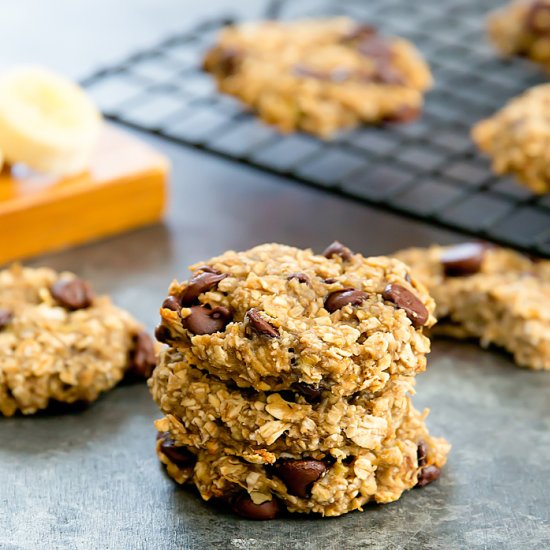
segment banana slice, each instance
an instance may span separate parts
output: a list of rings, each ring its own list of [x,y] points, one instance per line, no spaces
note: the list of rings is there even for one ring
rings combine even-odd
[[[98,138],[101,125],[101,115],[92,102],[80,87],[67,79],[42,68],[32,67],[23,67],[15,69],[0,76],[0,149],[3,153],[5,161],[12,164],[23,163],[34,170],[61,175],[70,175],[86,170],[89,166],[91,155]]]

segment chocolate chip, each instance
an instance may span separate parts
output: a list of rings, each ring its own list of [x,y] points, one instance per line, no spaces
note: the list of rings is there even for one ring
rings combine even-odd
[[[180,303],[184,306],[189,306],[195,302],[199,295],[217,286],[217,284],[227,276],[226,274],[218,273],[203,272],[194,276],[183,291],[180,297]]]
[[[403,78],[399,72],[388,62],[384,61],[378,62],[374,73],[372,76],[372,81],[383,84],[399,86],[404,84]]]
[[[230,76],[234,74],[238,69],[243,57],[240,51],[236,49],[230,48],[224,48],[219,51],[218,64],[219,71],[222,75],[226,76]]]
[[[178,311],[182,308],[179,301],[175,296],[171,295],[170,295],[163,301],[162,306],[163,309],[168,309],[174,311]]]
[[[0,330],[1,330],[7,327],[7,326],[11,321],[13,317],[13,313],[8,310],[3,308],[0,308]]]
[[[230,321],[232,316],[230,311],[227,307],[220,306],[212,308],[209,306],[199,305],[201,306],[192,306],[190,315],[182,320],[182,325],[192,333],[196,335],[210,334],[224,330],[226,326]]]
[[[337,282],[337,279],[335,278],[327,278],[323,281],[327,284],[332,284]]]
[[[245,318],[247,321],[247,329],[250,328],[254,333],[272,338],[279,338],[279,334],[277,329],[272,325],[268,322],[262,318],[259,312],[256,308],[252,308],[246,313]]]
[[[156,365],[156,357],[154,344],[152,339],[144,330],[134,335],[133,340],[134,347],[130,353],[129,369],[129,373],[137,377],[146,379],[150,377]]]
[[[173,463],[182,468],[191,466],[195,463],[196,459],[195,455],[189,451],[186,447],[181,446],[177,446],[175,442],[171,438],[168,432],[157,434],[157,439],[161,440],[160,451]]]
[[[471,275],[479,272],[484,258],[487,247],[481,243],[464,243],[458,245],[449,247],[443,251],[440,261],[446,276],[450,277]]]
[[[156,340],[162,343],[166,343],[171,338],[171,334],[169,329],[165,325],[159,324],[155,329],[155,336]]]
[[[338,241],[334,241],[333,243],[326,248],[322,255],[327,258],[331,258],[335,256],[339,256],[343,261],[349,261],[353,258],[353,254],[351,250]]]
[[[426,465],[427,455],[427,447],[426,443],[422,440],[420,440],[418,444],[417,451],[417,459],[418,467],[421,468]]]
[[[420,471],[418,476],[417,487],[423,487],[436,480],[440,477],[441,471],[439,468],[434,465],[430,465],[423,468]]]
[[[295,382],[292,386],[296,391],[302,395],[309,401],[313,402],[317,401],[321,398],[322,394],[322,387],[319,385],[308,384],[303,382]]]
[[[295,272],[288,275],[287,280],[297,279],[300,283],[309,283],[310,281],[309,277],[304,273],[299,272]]]
[[[407,105],[402,105],[396,109],[393,113],[385,118],[385,122],[392,123],[403,123],[412,122],[420,116],[421,112],[419,108]]]
[[[255,504],[247,493],[242,493],[236,496],[232,504],[232,509],[234,513],[245,518],[253,520],[268,520],[273,519],[278,516],[281,510],[278,502],[274,496],[272,500],[259,504]]]
[[[391,42],[387,39],[377,34],[373,34],[364,37],[359,43],[357,47],[359,52],[366,57],[379,61],[387,62],[391,59],[392,55]]]
[[[403,309],[410,320],[415,327],[421,327],[426,323],[429,317],[429,312],[421,301],[408,289],[398,284],[391,283],[387,285],[382,294],[383,298],[394,303],[399,308]]]
[[[526,23],[527,29],[536,34],[546,35],[550,29],[550,5],[544,1],[537,1],[532,3],[526,17]]]
[[[311,459],[300,459],[296,460],[287,460],[275,465],[276,472],[288,488],[289,493],[302,498],[306,498],[310,495],[311,487],[314,483],[324,475],[327,470],[326,464],[322,461]]]
[[[80,279],[60,279],[52,285],[50,290],[53,297],[59,305],[71,311],[87,308],[92,304],[94,297],[90,287],[87,282]]]
[[[362,41],[370,38],[377,34],[377,29],[373,26],[366,24],[360,23],[355,25],[351,30],[342,37],[342,42],[349,42]]]
[[[368,294],[365,292],[351,288],[346,288],[346,289],[335,291],[329,294],[325,301],[325,309],[331,313],[342,308],[347,305],[350,304],[355,306],[361,304],[364,300],[368,298]]]

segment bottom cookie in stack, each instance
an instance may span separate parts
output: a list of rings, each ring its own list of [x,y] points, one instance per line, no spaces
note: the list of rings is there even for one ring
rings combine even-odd
[[[328,516],[337,516],[361,508],[370,501],[385,503],[397,500],[404,491],[415,486],[423,486],[438,478],[450,447],[446,440],[430,437],[424,422],[427,412],[420,413],[411,406],[409,394],[414,391],[413,377],[396,378],[378,394],[361,392],[345,398],[331,395],[307,396],[295,391],[265,392],[237,388],[187,364],[179,352],[169,349],[163,352],[150,384],[153,395],[165,416],[155,423],[159,432],[157,452],[169,475],[179,484],[194,483],[205,500],[216,498],[229,502],[234,512],[249,519],[271,519],[285,512],[313,512]]]

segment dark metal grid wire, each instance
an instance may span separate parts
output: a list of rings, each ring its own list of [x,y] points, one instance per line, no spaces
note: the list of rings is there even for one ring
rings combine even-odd
[[[217,94],[213,81],[199,69],[203,53],[215,39],[217,31],[231,19],[211,20],[92,75],[84,83],[107,117],[127,125],[154,133],[179,143],[201,149],[285,176],[295,181],[468,234],[522,250],[550,257],[550,196],[538,197],[510,178],[497,177],[491,173],[489,161],[477,152],[469,137],[470,125],[494,112],[507,100],[544,79],[537,68],[523,60],[500,60],[485,39],[483,25],[486,13],[500,4],[500,0],[424,0],[412,3],[406,0],[332,1],[321,7],[319,0],[295,0],[285,3],[276,0],[269,5],[270,14],[285,18],[340,14],[371,22],[387,33],[403,36],[413,41],[428,59],[436,80],[435,88],[428,94],[423,117],[412,124],[387,126],[382,128],[364,127],[341,133],[328,143],[303,134],[284,136],[259,121],[231,98]]]

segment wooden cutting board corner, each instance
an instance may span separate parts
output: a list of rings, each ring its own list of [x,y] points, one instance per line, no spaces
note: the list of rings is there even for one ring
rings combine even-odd
[[[83,243],[119,233],[156,222],[162,218],[166,202],[169,168],[169,160],[148,145],[106,123],[89,171],[75,176],[62,178],[26,172],[18,167],[0,174],[0,264]]]

